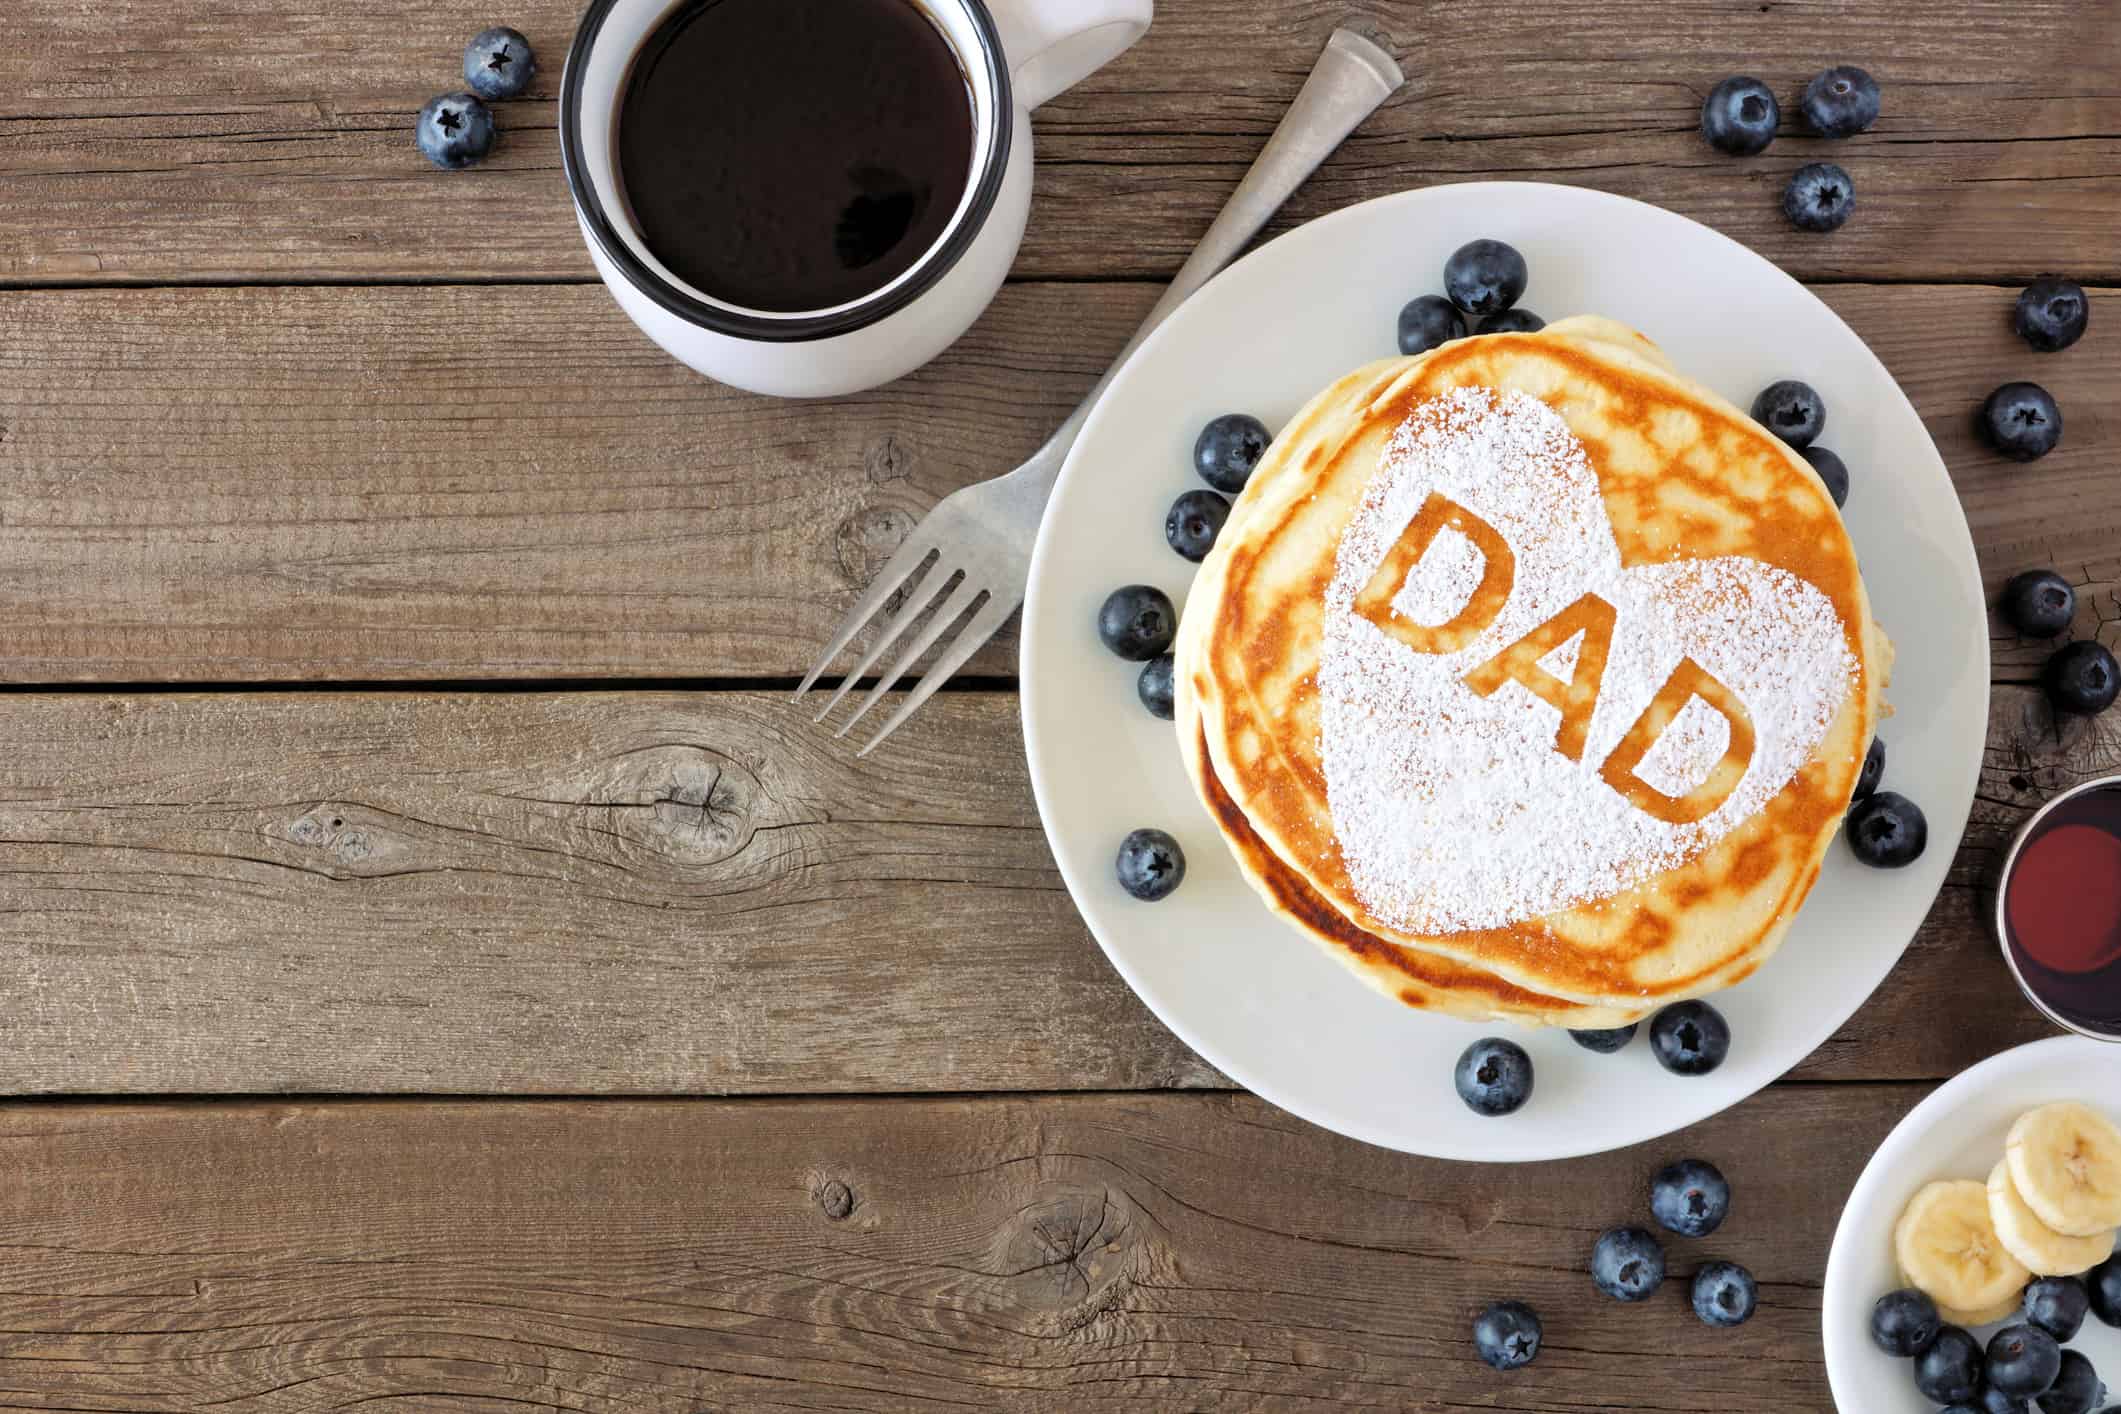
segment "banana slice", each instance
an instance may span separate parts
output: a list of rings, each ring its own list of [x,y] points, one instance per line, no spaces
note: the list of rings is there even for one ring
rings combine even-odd
[[[2012,1183],[2030,1211],[2045,1225],[2061,1236],[2091,1238],[2121,1227],[2121,1132],[2101,1114],[2077,1102],[2061,1102],[2040,1107],[2020,1116],[2008,1134],[2006,1156]]]
[[[2021,1295],[1984,1311],[1964,1312],[1939,1303],[1937,1308],[1940,1316],[1946,1323],[1970,1330],[2002,1322],[2017,1314],[2022,1308],[2022,1292]]]
[[[2037,1276],[2075,1276],[2106,1260],[2114,1250],[2116,1233],[2113,1229],[2092,1237],[2072,1237],[2059,1234],[2040,1221],[2015,1188],[2007,1160],[1998,1162],[1986,1183],[1990,1215],[1999,1240],[2011,1255]]]
[[[1975,1180],[1931,1182],[1912,1198],[1894,1228],[1895,1257],[1908,1281],[1940,1305],[1976,1318],[2018,1301],[2031,1273],[2001,1244],[1991,1220],[1986,1185]]]

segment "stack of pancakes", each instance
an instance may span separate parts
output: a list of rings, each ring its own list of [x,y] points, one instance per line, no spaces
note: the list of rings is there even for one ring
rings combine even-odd
[[[1279,915],[1393,997],[1442,1014],[1584,1028],[1615,1026],[1745,978],[1772,953],[1811,886],[1848,805],[1881,708],[1891,649],[1875,623],[1840,514],[1807,464],[1743,413],[1677,372],[1648,339],[1611,321],[1573,318],[1535,334],[1487,335],[1355,370],[1319,394],[1283,428],[1236,504],[1190,595],[1176,644],[1177,727],[1191,776],[1246,878]]]

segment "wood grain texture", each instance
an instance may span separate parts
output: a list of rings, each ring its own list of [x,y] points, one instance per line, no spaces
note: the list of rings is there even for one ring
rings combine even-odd
[[[6,1219],[0,1409],[317,1414],[700,1414],[700,1410],[1411,1410],[1766,1414],[1830,1408],[1817,1344],[1821,1277],[1836,1215],[1864,1160],[1924,1087],[1785,1087],[1661,1143],[1598,1158],[1504,1169],[1410,1159],[1329,1136],[1245,1096],[821,1101],[17,1107],[0,1113],[0,1211]],[[1647,1304],[1627,1306],[1597,1297],[1583,1268],[1599,1230],[1642,1220],[1648,1174],[1681,1154],[1711,1157],[1733,1182],[1734,1214],[1712,1240],[1671,1242],[1671,1277]],[[1499,1298],[1528,1300],[1544,1315],[1546,1347],[1532,1368],[1502,1378],[1473,1358],[1470,1319]],[[1712,1332],[1687,1311],[1686,1279],[1710,1257],[1743,1262],[1761,1282],[1761,1308],[1744,1328]]]
[[[1275,230],[1378,194],[1442,182],[1497,178],[1570,181],[1655,201],[1728,231],[1808,277],[1981,279],[2063,265],[2088,277],[2121,278],[2121,236],[2110,216],[2121,190],[2121,58],[2110,43],[2115,0],[1980,0],[1947,6],[1844,7],[1695,0],[1623,7],[1587,0],[1510,7],[1469,0],[1411,6],[1396,0],[1164,0],[1151,34],[1128,55],[1039,115],[1035,217],[1017,270],[1027,277],[1165,276],[1175,269],[1274,126],[1332,26],[1353,19],[1401,56],[1411,82],[1293,200]],[[458,55],[471,28],[458,13],[406,0],[292,11],[279,0],[137,0],[122,15],[65,0],[19,0],[0,59],[0,178],[0,280],[20,282],[589,277],[560,169],[554,100],[577,0],[520,0],[509,18],[536,43],[544,71],[530,98],[503,106],[498,154],[473,174],[436,173],[413,150],[411,118],[428,95],[462,86]],[[1757,160],[1721,158],[1695,134],[1704,93],[1731,73],[1758,73],[1787,95],[1788,135]],[[1794,95],[1809,74],[1843,61],[1865,64],[1884,82],[1885,115],[1873,133],[1839,145],[1796,136]],[[1776,204],[1789,172],[1821,157],[1848,165],[1860,190],[1855,222],[1826,239],[1790,230]]]
[[[1057,877],[1028,790],[1012,694],[946,694],[915,719],[905,742],[858,765],[775,694],[228,694],[0,696],[0,972],[12,978],[8,1047],[0,1048],[0,1092],[760,1093],[1121,1089],[1225,1083],[1149,1016],[1103,961]],[[1982,890],[2005,839],[2034,804],[2069,782],[2121,768],[2121,716],[2057,726],[2031,690],[1999,689],[1980,800],[1952,881],[1893,977],[1797,1074],[1817,1080],[1940,1078],[2049,1028],[2017,994],[1981,921]],[[1179,824],[1189,845],[1217,848],[1204,823]],[[1350,1004],[1387,1006],[1350,983]]]
[[[800,673],[888,554],[942,495],[1017,464],[1062,419],[1155,296],[1147,284],[1012,286],[964,342],[923,373],[863,397],[797,405],[758,399],[695,379],[636,335],[599,288],[57,290],[0,294],[0,614],[10,628],[0,678],[17,682],[445,679],[586,676],[790,676]],[[1998,287],[1860,286],[1823,291],[1905,384],[1951,467],[1992,585],[2029,563],[2060,563],[2087,583],[2085,628],[2120,617],[2121,531],[2108,406],[2121,363],[2121,294],[2097,296],[2092,335],[2063,355],[2031,355],[2006,328],[2014,291]],[[2012,377],[2038,377],[2064,402],[2069,427],[2061,449],[2031,467],[2004,462],[1975,443],[1970,412],[1993,386]],[[1891,504],[1893,467],[1855,467],[1856,495],[1871,512]],[[2027,677],[2044,650],[1998,641],[2004,676]],[[979,655],[974,672],[1013,672],[1013,636]],[[1153,468],[1177,492],[1194,483],[1186,467]],[[1388,352],[1390,299],[1380,299],[1379,354]]]

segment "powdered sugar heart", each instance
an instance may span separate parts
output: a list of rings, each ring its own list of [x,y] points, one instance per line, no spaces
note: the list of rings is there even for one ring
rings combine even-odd
[[[1856,682],[1857,666],[1833,603],[1816,587],[1782,568],[1739,556],[1625,567],[1586,451],[1557,412],[1528,394],[1460,388],[1417,408],[1396,432],[1341,540],[1328,590],[1319,674],[1320,748],[1332,821],[1352,888],[1373,916],[1404,933],[1432,935],[1509,925],[1603,898],[1693,858],[1775,797],[1809,759]],[[1587,644],[1611,630],[1595,698],[1572,698],[1574,720],[1549,698],[1576,676]],[[1385,564],[1421,518],[1427,545],[1396,587]],[[1533,638],[1516,670],[1498,669],[1499,655],[1566,613],[1544,638]],[[1500,559],[1509,594],[1496,611],[1488,575]],[[1688,793],[1706,813],[1686,819]],[[1528,684],[1555,679],[1544,697]]]

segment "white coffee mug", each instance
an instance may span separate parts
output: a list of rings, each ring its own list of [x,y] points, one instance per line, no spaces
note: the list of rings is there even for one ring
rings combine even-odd
[[[948,226],[921,258],[881,289],[831,309],[785,313],[748,309],[716,298],[678,278],[648,249],[630,217],[617,172],[616,120],[633,57],[668,14],[687,0],[592,0],[570,49],[562,86],[560,128],[566,173],[593,262],[622,309],[668,353],[710,378],[757,392],[789,397],[844,394],[886,383],[928,362],[970,327],[998,290],[1021,244],[1033,183],[1030,112],[1128,49],[1152,21],[1153,0],[916,0],[953,47],[969,85],[974,125],[973,174]]]

